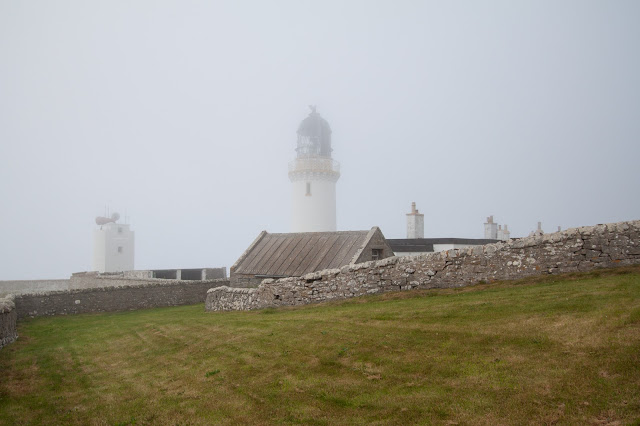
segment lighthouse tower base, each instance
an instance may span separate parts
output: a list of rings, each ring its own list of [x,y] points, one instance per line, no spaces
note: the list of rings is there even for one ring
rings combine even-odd
[[[335,181],[325,180],[298,180],[292,182],[292,213],[291,232],[321,232],[336,231],[336,185]]]

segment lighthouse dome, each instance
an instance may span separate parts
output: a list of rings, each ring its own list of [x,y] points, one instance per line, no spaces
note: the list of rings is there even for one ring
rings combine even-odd
[[[311,112],[300,124],[297,133],[298,137],[296,150],[298,158],[319,157],[331,157],[332,148],[331,147],[331,129],[328,122],[317,112],[315,106],[310,106]]]

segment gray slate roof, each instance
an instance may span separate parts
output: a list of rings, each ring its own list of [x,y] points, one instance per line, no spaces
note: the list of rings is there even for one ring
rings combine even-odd
[[[311,232],[307,233],[268,233],[264,230],[232,267],[231,272],[235,274],[241,274],[265,276],[301,276],[307,273],[325,269],[335,269],[354,262],[360,254],[360,251],[366,244],[372,231]]]

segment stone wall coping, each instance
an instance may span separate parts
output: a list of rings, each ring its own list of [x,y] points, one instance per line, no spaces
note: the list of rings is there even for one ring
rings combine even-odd
[[[0,299],[0,313],[6,313],[10,312],[15,309],[15,297],[12,295],[8,295]]]
[[[228,278],[221,278],[210,280],[184,280],[162,279],[151,279],[121,278],[117,281],[130,281],[133,283],[124,285],[104,287],[95,287],[79,289],[62,290],[42,292],[36,292],[21,294],[17,297],[54,295],[65,294],[78,294],[96,292],[96,291],[109,292],[115,289],[124,288],[165,287],[166,286],[183,285],[191,283],[207,283],[214,284],[218,282],[229,282]]]
[[[6,282],[13,283],[26,283],[53,282],[62,282],[69,281],[69,277],[65,279],[36,279],[16,280],[0,280],[0,283]]]
[[[127,277],[123,276],[107,275],[98,275],[92,278],[107,280],[122,281],[122,280],[129,281],[139,281],[162,282],[168,282],[166,281],[179,282],[199,281],[203,282],[206,281],[227,280],[227,278],[219,278],[208,280],[180,280],[176,279],[154,278],[139,278],[131,276]]]
[[[207,293],[212,293],[220,291],[222,291],[226,293],[232,293],[249,294],[254,292],[258,289],[252,288],[240,288],[225,286],[221,286],[217,287],[211,288],[207,290]]]

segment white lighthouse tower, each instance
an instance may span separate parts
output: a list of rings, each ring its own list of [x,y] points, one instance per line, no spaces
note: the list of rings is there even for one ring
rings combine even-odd
[[[331,158],[331,130],[328,122],[317,113],[315,106],[310,106],[312,112],[301,123],[297,132],[297,156],[289,165],[289,178],[292,183],[292,232],[313,232],[336,231],[336,183],[340,176],[340,167],[338,162]]]

